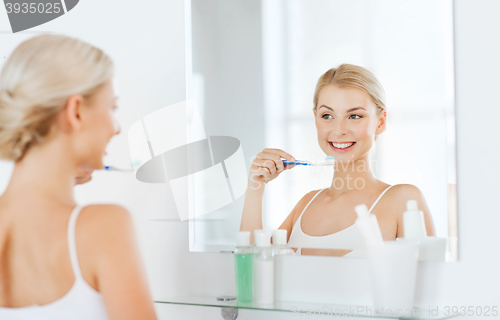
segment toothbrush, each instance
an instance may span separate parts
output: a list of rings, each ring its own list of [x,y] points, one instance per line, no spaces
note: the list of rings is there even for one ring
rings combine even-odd
[[[111,166],[105,166],[104,165],[103,170],[112,171],[128,172],[132,172],[135,170],[131,169],[122,169]]]
[[[294,161],[283,161],[283,164],[286,165],[295,165],[314,166],[327,166],[334,165],[335,163],[335,158],[331,156],[327,156],[325,160],[325,162],[320,163],[305,161],[300,160]]]

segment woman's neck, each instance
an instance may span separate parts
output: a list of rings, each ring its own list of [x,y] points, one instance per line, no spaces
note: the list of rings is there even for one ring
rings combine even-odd
[[[330,189],[330,193],[337,196],[349,191],[356,190],[362,190],[373,185],[377,180],[372,171],[370,162],[368,156],[362,157],[364,158],[349,162],[336,162],[334,168],[334,177]]]
[[[75,166],[71,161],[68,161],[68,155],[64,147],[60,144],[52,143],[42,146],[34,146],[27,152],[23,158],[16,163],[9,183],[3,197],[10,200],[17,201],[22,201],[29,198],[31,203],[58,203],[74,206],[73,188],[75,184],[76,173]]]

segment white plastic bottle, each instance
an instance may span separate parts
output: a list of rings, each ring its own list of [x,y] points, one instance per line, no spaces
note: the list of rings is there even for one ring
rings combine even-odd
[[[255,244],[256,242],[254,261],[254,297],[253,301],[258,304],[274,304],[274,259],[273,250],[271,246],[270,238],[271,236],[269,232],[265,230],[254,230]]]
[[[275,256],[274,263],[274,284],[275,286],[274,291],[275,297],[275,301],[278,301],[282,296],[282,290],[281,292],[282,283],[284,280],[281,273],[283,269],[283,264],[285,263],[281,257],[291,255],[295,255],[295,251],[287,244],[287,230],[282,229],[278,229],[273,231],[272,237],[273,241],[272,248]]]
[[[356,205],[355,210],[358,216],[355,222],[363,238],[366,246],[383,245],[383,239],[377,219],[374,214],[369,214],[366,204],[361,204],[357,206]]]
[[[417,200],[407,200],[407,211],[403,213],[403,217],[404,237],[407,240],[421,240],[427,237],[423,212],[418,209]]]
[[[407,200],[407,210],[403,214],[404,239],[397,238],[400,241],[415,241],[418,243],[419,251],[419,260],[436,261],[442,261],[446,260],[447,238],[431,236],[431,237],[427,236],[427,232],[423,212],[418,209],[418,204],[416,200]]]
[[[272,236],[273,242],[272,247],[275,255],[295,255],[295,251],[287,244],[286,236],[287,238],[287,230],[283,229],[277,229],[279,230],[274,230]]]

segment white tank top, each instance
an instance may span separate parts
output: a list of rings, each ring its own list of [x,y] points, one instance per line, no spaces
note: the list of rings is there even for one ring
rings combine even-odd
[[[308,207],[317,196],[323,191],[327,189],[327,188],[319,190],[314,197],[309,202],[304,209],[293,227],[289,240],[289,245],[294,248],[298,248],[296,254],[300,256],[302,248],[329,249],[355,250],[345,255],[353,257],[362,255],[362,252],[353,249],[361,249],[365,247],[358,229],[355,224],[348,227],[335,233],[324,236],[311,236],[304,233],[301,227],[301,218]],[[385,193],[388,190],[393,186],[391,185],[384,190],[375,201],[368,211],[370,213]]]
[[[75,233],[76,220],[82,207],[78,206],[73,210],[69,219],[68,228],[68,241],[69,253],[72,267],[75,278],[75,282],[69,291],[61,298],[51,303],[43,305],[32,305],[27,307],[13,308],[0,307],[0,319],[11,320],[86,320],[106,320],[108,319],[101,294],[90,286],[83,278],[80,269],[76,250]]]

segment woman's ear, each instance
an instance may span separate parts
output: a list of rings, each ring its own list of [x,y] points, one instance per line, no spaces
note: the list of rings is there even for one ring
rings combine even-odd
[[[380,134],[385,131],[386,125],[386,121],[387,113],[385,109],[381,109],[378,121],[377,128],[375,132],[376,134]]]
[[[315,122],[316,128],[317,126],[317,116],[316,118],[317,114],[317,111],[315,107],[313,110]]]
[[[84,101],[82,95],[73,95],[68,98],[65,107],[62,111],[61,118],[60,117],[61,122],[61,126],[65,132],[75,131],[79,131],[82,127],[82,119],[83,103]]]

